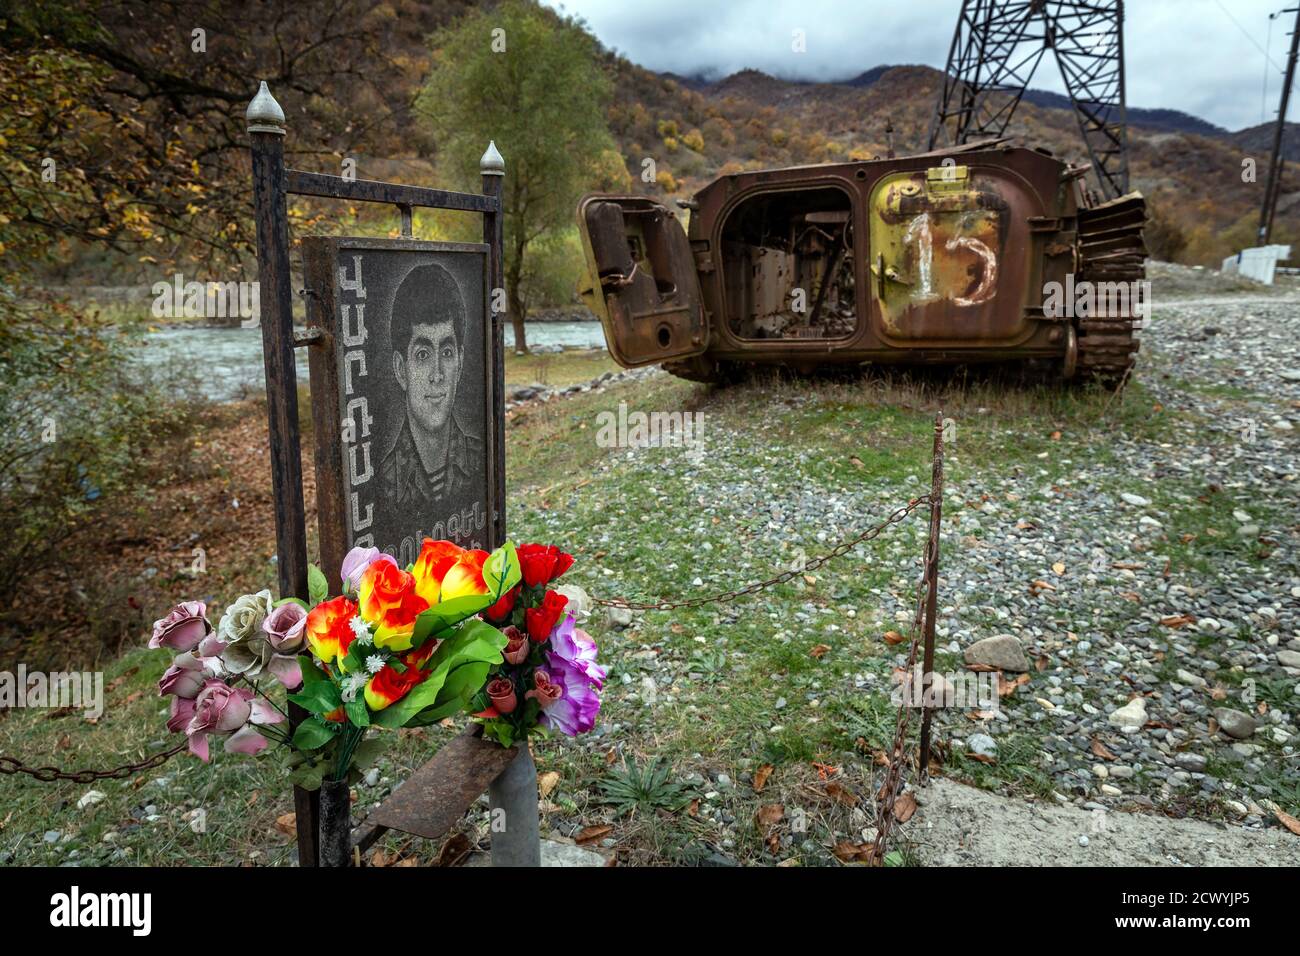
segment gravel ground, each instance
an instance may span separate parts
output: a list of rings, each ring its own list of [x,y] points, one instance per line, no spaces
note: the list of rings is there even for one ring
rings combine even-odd
[[[1053,427],[1047,410],[968,407],[956,412],[945,508],[938,667],[951,678],[969,674],[968,664],[1000,667],[1005,681],[1026,670],[1029,682],[991,708],[951,708],[940,712],[935,725],[946,776],[1006,794],[1035,797],[1039,817],[1054,804],[1091,820],[1100,812],[1161,834],[1170,816],[1198,818],[1291,841],[1277,813],[1300,815],[1300,490],[1296,482],[1300,395],[1300,290],[1221,290],[1218,278],[1166,268],[1126,402],[1101,423],[1078,423],[1043,452],[1022,452],[1035,431]],[[895,462],[917,448],[877,443],[862,472],[827,469],[827,447],[800,443],[798,429],[845,393],[752,388],[701,400],[710,417],[704,456],[651,448],[614,453],[588,476],[595,486],[548,510],[512,510],[512,518],[543,539],[583,536],[609,558],[584,572],[584,583],[601,596],[694,595],[748,582],[803,556],[819,554],[927,485],[926,469]],[[762,606],[758,624],[745,604],[665,630],[670,617],[639,614],[602,619],[617,679],[607,694],[607,723],[579,747],[596,752],[620,737],[649,754],[667,749],[674,722],[730,706],[725,688],[739,681],[769,682],[773,699],[751,728],[738,724],[725,743],[743,754],[695,752],[676,762],[681,777],[712,793],[700,811],[714,826],[713,855],[730,853],[754,808],[712,783],[720,774],[745,786],[775,738],[828,742],[826,723],[877,746],[890,671],[905,659],[879,637],[908,623],[921,538],[918,521],[841,560],[873,569],[868,581],[841,565],[808,590]],[[786,832],[765,862],[799,852],[805,863],[829,861],[836,841],[866,839],[866,797],[814,841]],[[790,662],[822,643],[836,650],[811,673],[754,659],[780,652],[745,641],[739,631],[764,632],[768,641],[790,647]],[[1219,857],[1176,839],[1163,854],[1116,841],[1117,862],[1212,861]],[[843,750],[829,757],[868,795],[874,784],[870,763]],[[749,420],[735,428],[711,401],[748,408]],[[1006,444],[1000,459],[968,437],[974,432]],[[874,647],[863,659],[840,652],[860,638]],[[862,423],[891,413],[871,402],[862,407]],[[1243,852],[1267,858],[1269,842],[1245,841]],[[692,563],[678,561],[684,542],[698,542]],[[627,549],[631,527],[642,536],[642,547]],[[912,823],[902,831],[920,846]]]
[[[1051,775],[1053,799],[1089,810],[1159,806],[1236,820],[1254,828],[1273,822],[1274,799],[1294,813],[1300,780],[1296,715],[1300,708],[1300,490],[1296,484],[1300,390],[1300,296],[1194,298],[1162,302],[1157,288],[1156,315],[1145,332],[1137,377],[1155,403],[1172,412],[1172,428],[1156,442],[1124,439],[1101,448],[1061,450],[1074,458],[1064,476],[1050,483],[1028,469],[976,473],[948,488],[953,498],[984,503],[959,510],[957,541],[947,547],[944,598],[949,650],[960,653],[992,631],[1013,635],[1036,673],[1032,693],[1005,698],[998,717],[971,725],[944,715],[953,748],[996,758],[1000,739],[1026,733],[1037,739],[1039,768]],[[1194,550],[1199,562],[1169,561],[1179,551]],[[1209,511],[1209,521],[1200,527],[1191,516]]]

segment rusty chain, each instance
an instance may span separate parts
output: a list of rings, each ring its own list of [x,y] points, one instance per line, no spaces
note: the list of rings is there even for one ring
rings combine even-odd
[[[620,598],[610,599],[592,598],[593,605],[634,610],[667,610],[698,607],[715,603],[722,603],[787,582],[797,576],[817,569],[833,559],[841,556],[860,543],[873,539],[889,527],[900,522],[919,506],[929,503],[931,497],[927,494],[910,500],[907,505],[898,509],[881,522],[847,540],[831,551],[796,568],[788,570],[768,579],[750,584],[743,587],[698,598],[673,601],[647,602],[635,602]]]
[[[107,770],[84,769],[69,771],[50,766],[30,768],[14,757],[0,755],[0,775],[26,775],[42,782],[52,782],[58,780],[87,783],[105,779],[121,779],[159,766],[187,747],[187,741],[183,740],[168,750],[158,752],[140,761]]]

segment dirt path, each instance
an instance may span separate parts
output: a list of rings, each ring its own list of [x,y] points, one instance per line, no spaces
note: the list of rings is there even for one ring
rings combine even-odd
[[[1010,798],[942,779],[917,792],[920,809],[901,831],[922,865],[936,866],[1300,866],[1300,837],[1276,827],[1256,830],[1188,819],[1112,811],[1093,811]]]

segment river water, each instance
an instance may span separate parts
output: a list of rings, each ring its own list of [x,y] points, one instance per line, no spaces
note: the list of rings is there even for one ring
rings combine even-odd
[[[172,368],[184,369],[192,374],[204,396],[213,400],[226,401],[261,391],[265,388],[260,329],[187,326],[161,329],[145,334],[145,346],[140,353],[147,366],[162,375]],[[530,347],[559,346],[590,348],[605,348],[604,336],[600,323],[595,321],[529,322],[527,334]],[[304,352],[299,350],[298,379],[306,383],[308,375]],[[513,331],[508,324],[505,331],[506,349],[514,349]]]

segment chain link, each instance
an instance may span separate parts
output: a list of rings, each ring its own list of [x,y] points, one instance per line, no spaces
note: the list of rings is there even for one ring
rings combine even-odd
[[[26,775],[42,782],[52,782],[58,780],[86,783],[107,779],[121,779],[159,766],[187,747],[187,742],[183,740],[168,750],[158,752],[140,761],[107,770],[84,769],[69,771],[50,766],[30,768],[14,757],[0,755],[0,775]]]
[[[918,507],[930,502],[929,494],[910,500],[908,504],[898,509],[881,522],[847,540],[831,551],[796,568],[786,571],[766,580],[753,583],[743,587],[698,598],[672,601],[648,602],[636,602],[620,598],[610,599],[593,599],[593,605],[634,610],[668,610],[699,607],[710,604],[727,602],[789,581],[799,575],[814,571],[835,558],[842,556],[857,545],[876,537],[890,526],[899,523]]]

